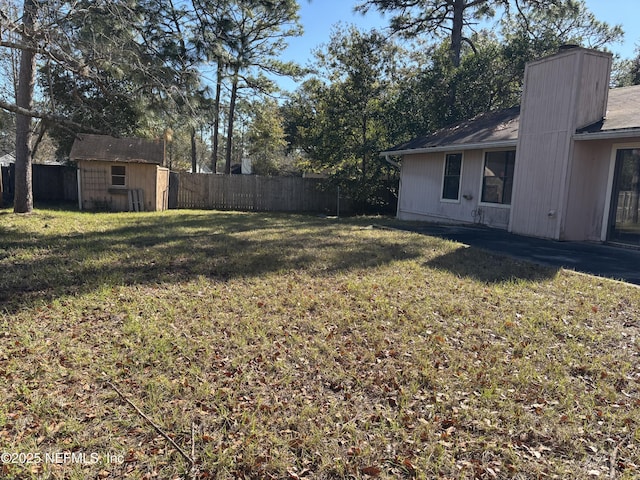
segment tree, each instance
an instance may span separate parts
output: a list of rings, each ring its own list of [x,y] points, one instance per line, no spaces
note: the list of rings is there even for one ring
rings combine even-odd
[[[605,49],[610,45],[620,41],[624,34],[620,25],[611,26],[605,22],[599,21],[588,8],[583,0],[567,0],[540,10],[529,5],[522,5],[516,1],[516,8],[506,12],[500,23],[501,32],[505,46],[504,54],[511,59],[511,72],[519,73],[524,71],[525,62],[557,52],[560,46],[566,44],[573,44],[596,49]]]
[[[17,10],[15,17],[11,18],[5,13],[3,20],[3,37],[0,41],[0,47],[15,52],[20,52],[20,65],[15,104],[8,99],[0,99],[0,108],[16,114],[16,163],[14,211],[18,213],[29,213],[33,208],[31,177],[31,168],[33,147],[32,140],[32,118],[39,118],[45,121],[55,122],[68,127],[81,127],[78,123],[64,116],[47,111],[48,106],[39,110],[34,109],[33,99],[36,80],[37,59],[41,58],[44,63],[57,66],[79,77],[94,80],[99,88],[105,85],[99,83],[99,70],[95,68],[96,63],[85,62],[85,58],[77,57],[73,54],[78,52],[75,31],[64,27],[71,24],[80,25],[87,16],[90,8],[97,8],[97,3],[83,8],[80,2],[69,3],[64,1],[41,2],[34,0],[25,0],[21,12]],[[20,32],[20,37],[16,40],[4,35],[7,30]],[[99,46],[99,41],[94,41],[95,46]]]
[[[630,62],[629,74],[630,76],[629,83],[632,85],[640,85],[640,46],[636,50],[636,55]]]
[[[396,12],[391,21],[391,29],[408,37],[416,37],[426,34],[438,38],[444,35],[449,37],[450,59],[454,67],[459,67],[464,42],[475,50],[473,39],[469,36],[469,32],[473,32],[478,23],[494,18],[498,11],[503,11],[511,21],[515,19],[527,31],[540,39],[549,34],[556,38],[581,37],[580,44],[596,48],[616,40],[621,34],[620,27],[609,27],[606,23],[598,21],[587,9],[583,0],[366,0],[355,8],[360,11],[366,12],[374,8],[381,12]],[[593,43],[588,39],[597,39]]]
[[[9,99],[15,99],[17,88],[18,74],[20,58],[20,50],[9,48],[0,48],[0,98]],[[0,39],[6,44],[12,44],[17,45],[20,41],[20,34],[15,29],[9,28],[4,26],[4,22],[0,22]],[[19,9],[13,0],[0,0],[0,11],[7,12],[3,15],[7,18],[17,18],[19,14]]]
[[[419,58],[420,69],[414,68],[405,70],[404,75],[390,95],[385,108],[389,118],[389,125],[397,144],[487,111],[511,107],[519,102],[521,88],[522,72],[515,79],[510,73],[510,60],[504,53],[504,47],[495,36],[484,31],[473,36],[475,51],[466,45],[462,51],[460,67],[454,69],[448,58],[448,46],[446,42],[426,50]],[[451,89],[465,93],[454,96],[451,103],[450,93]]]
[[[12,114],[3,110],[0,110],[0,155],[13,152],[15,148],[15,115]]]
[[[286,46],[285,40],[289,37],[302,34],[302,30],[299,24],[298,10],[300,5],[294,0],[238,0],[230,11],[229,22],[231,26],[226,42],[229,50],[229,62],[231,89],[229,105],[225,165],[225,175],[230,173],[231,165],[235,108],[242,81],[246,87],[268,92],[274,88],[272,83],[262,74],[266,73],[295,76],[300,71],[294,63],[283,63],[276,59]],[[258,73],[258,76],[251,76],[250,73]]]
[[[398,12],[392,17],[390,27],[395,32],[399,32],[408,37],[416,37],[425,34],[438,38],[444,34],[449,36],[450,61],[455,67],[459,66],[463,42],[473,46],[472,40],[464,32],[476,25],[480,20],[493,18],[497,7],[505,7],[510,0],[366,0],[355,8],[364,13],[374,8],[383,13]],[[557,0],[520,0],[542,7]]]
[[[138,7],[141,11],[141,18],[145,19],[142,32],[146,44],[154,46],[153,50],[164,66],[171,79],[171,88],[167,93],[163,104],[164,112],[174,126],[187,126],[190,133],[191,157],[191,166],[193,173],[198,170],[197,131],[205,121],[202,106],[207,103],[205,98],[206,89],[201,88],[200,75],[198,67],[204,59],[199,44],[198,36],[202,29],[197,20],[201,18],[198,13],[199,4],[192,2],[182,2],[151,0],[146,0],[139,3]]]
[[[333,178],[352,198],[362,210],[381,204],[382,191],[389,191],[387,166],[380,161],[377,154],[389,141],[383,107],[386,96],[394,79],[398,47],[379,32],[364,33],[352,28],[335,30],[328,44],[316,53],[316,76],[305,83],[284,107],[288,119],[286,129],[291,146],[302,148],[306,153],[309,166],[313,170],[331,173]]]
[[[194,12],[197,19],[196,33],[194,40],[197,49],[204,57],[206,61],[215,63],[215,93],[211,109],[212,144],[211,151],[211,170],[216,174],[219,155],[219,139],[222,91],[222,87],[226,70],[230,62],[230,55],[228,47],[231,41],[230,30],[233,26],[230,20],[232,3],[218,0],[194,0]]]
[[[614,87],[622,87],[636,85],[640,85],[640,47],[637,47],[633,58],[621,60],[614,62],[614,66],[612,74],[612,83]]]
[[[291,165],[287,165],[285,151],[286,143],[282,116],[279,108],[275,100],[268,99],[260,102],[254,102],[251,106],[251,122],[248,128],[247,136],[248,144],[248,154],[251,161],[253,173],[259,175],[267,175],[290,174],[294,170]]]
[[[496,14],[496,10],[500,8],[508,10],[512,1],[516,4],[533,5],[541,9],[560,2],[564,0],[365,0],[355,9],[367,13],[372,7],[383,13],[390,12],[398,13],[391,18],[391,30],[410,38],[420,37],[424,34],[437,38],[448,35],[449,61],[454,69],[460,66],[463,44],[467,44],[472,50],[476,48],[469,33],[473,32],[475,25],[481,21],[492,19]],[[448,88],[446,98],[448,110],[453,110],[458,91],[453,83]]]
[[[487,111],[511,107],[518,104],[524,76],[525,63],[556,52],[561,44],[575,43],[590,47],[602,48],[621,37],[620,27],[611,27],[597,20],[588,10],[582,1],[573,1],[560,7],[553,7],[539,11],[522,7],[505,15],[499,25],[498,35],[487,31],[481,31],[472,35],[470,43],[463,46],[459,66],[454,68],[448,58],[449,48],[448,40],[414,54],[419,56],[414,63],[422,68],[412,67],[404,73],[402,85],[393,96],[393,101],[385,108],[390,114],[390,126],[400,142]]]
[[[19,50],[4,48],[0,48],[0,99],[11,99],[15,102],[17,87],[18,72],[20,59]],[[15,149],[15,113],[0,109],[0,155],[7,153],[13,153]],[[20,38],[18,33],[12,30],[6,29],[2,26],[0,29],[0,40],[11,43],[19,44]],[[15,4],[9,0],[0,0],[0,11],[7,12],[4,16],[16,18],[18,15],[18,10]]]
[[[204,131],[200,128],[193,135],[193,127],[190,125],[186,125],[171,132],[171,140],[167,145],[167,165],[172,171],[191,172],[195,173],[203,171],[204,167],[209,164],[209,151],[207,144],[204,140]],[[193,152],[196,152],[195,165],[195,169],[193,165]],[[195,149],[192,147],[194,142],[197,144]]]
[[[32,151],[31,144],[32,138],[31,117],[24,112],[18,112],[16,116],[16,145],[14,213],[28,213],[32,211],[33,207],[32,176]],[[36,78],[36,56],[33,41],[35,37],[36,30],[35,26],[38,13],[38,6],[35,0],[24,0],[22,16],[22,40],[26,48],[22,48],[21,52],[16,101],[16,106],[28,112],[32,110],[33,106],[34,87]]]

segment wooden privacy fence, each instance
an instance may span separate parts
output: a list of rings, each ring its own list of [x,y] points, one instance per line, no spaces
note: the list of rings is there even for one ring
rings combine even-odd
[[[177,191],[177,208],[183,208],[255,211],[336,212],[338,207],[338,193],[337,188],[324,179],[318,179],[295,177],[273,177],[249,175],[224,175],[179,173],[172,175],[171,182],[178,182],[177,190],[174,184],[171,188]]]
[[[32,164],[32,183],[34,200],[39,201],[73,201],[77,202],[78,198],[77,179],[76,167],[56,165]],[[2,182],[0,191],[4,197],[4,201],[8,204],[12,202],[15,188],[15,164],[5,167],[0,167],[1,173],[0,178]]]
[[[338,190],[325,179],[293,177],[272,177],[249,175],[225,175],[181,173],[171,172],[169,190],[169,208],[238,210],[245,211],[321,212],[333,214],[346,212],[350,209],[344,199],[338,200]],[[77,172],[75,167],[39,165],[35,164],[33,168],[34,199],[40,201],[78,201]],[[2,167],[0,195],[4,195],[5,204],[12,203],[14,188],[13,165],[10,167]]]

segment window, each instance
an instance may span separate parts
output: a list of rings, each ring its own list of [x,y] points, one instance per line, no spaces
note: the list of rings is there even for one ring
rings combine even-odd
[[[126,166],[120,166],[112,165],[111,168],[111,185],[115,187],[122,187],[126,186]]]
[[[446,154],[445,161],[442,192],[442,200],[452,200],[456,201],[459,200],[460,183],[462,167],[462,153],[457,153],[455,154]]]
[[[515,149],[508,151],[502,151],[486,152],[485,157],[483,178],[481,198],[481,202],[506,205],[510,205],[511,199],[515,161]]]

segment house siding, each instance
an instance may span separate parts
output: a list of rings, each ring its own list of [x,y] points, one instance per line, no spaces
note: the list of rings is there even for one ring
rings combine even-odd
[[[509,206],[494,207],[486,204],[479,205],[484,159],[483,151],[478,150],[463,151],[463,160],[459,202],[441,201],[444,161],[446,153],[417,154],[404,156],[401,175],[401,193],[398,205],[398,218],[404,220],[456,223],[475,223],[503,229],[507,228],[509,217]],[[457,153],[453,149],[451,153]]]
[[[609,89],[609,80],[611,72],[611,59],[608,54],[603,54],[598,52],[584,51],[583,53],[585,61],[580,83],[580,87],[577,92],[578,96],[576,118],[575,124],[576,128],[581,128],[599,121],[606,116],[607,105]]]
[[[572,241],[607,241],[610,204],[618,202],[611,194],[616,148],[640,148],[637,118],[637,104],[640,98],[636,90],[610,91],[611,54],[576,47],[527,65],[518,125],[514,179],[510,208],[481,203],[484,151],[479,150],[481,143],[466,144],[456,136],[456,125],[432,147],[424,142],[416,147],[399,146],[396,150],[403,154],[398,217],[402,219],[463,223],[478,223],[529,236]],[[449,153],[463,152],[463,166],[459,201],[445,201],[441,199],[445,150]],[[492,131],[481,123],[476,126],[483,135],[494,135]],[[423,153],[411,154],[411,148],[418,149]],[[611,102],[607,119],[607,105],[611,94]],[[429,148],[437,148],[438,152],[429,152]]]
[[[574,149],[574,159],[570,173],[570,181],[568,191],[568,200],[562,234],[563,239],[579,241],[599,241],[601,237],[606,202],[609,171],[613,145],[613,141],[585,141],[576,143]]]
[[[604,82],[608,82],[610,71],[611,55],[577,48],[527,65],[522,100],[510,224],[509,231],[519,234],[561,240],[564,233],[563,224],[569,198],[568,188],[574,168],[571,159],[575,149],[572,136],[577,127],[595,122],[601,119],[605,110],[608,89]]]

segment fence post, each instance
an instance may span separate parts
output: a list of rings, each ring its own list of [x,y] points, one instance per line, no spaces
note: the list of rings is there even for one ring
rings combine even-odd
[[[335,192],[331,194],[331,189],[324,180],[286,177],[266,177],[242,175],[191,174],[179,173],[171,184],[177,186],[176,198],[179,208],[202,208],[230,210],[267,211],[318,211],[326,212],[335,207]],[[338,188],[337,215],[340,215],[340,190]],[[327,187],[318,190],[320,184]]]

